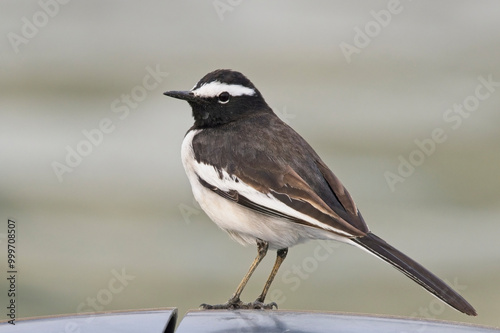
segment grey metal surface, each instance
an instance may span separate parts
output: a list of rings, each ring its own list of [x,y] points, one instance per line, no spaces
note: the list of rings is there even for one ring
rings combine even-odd
[[[277,332],[306,332],[310,333],[335,332],[381,332],[388,333],[392,332],[459,333],[498,333],[500,330],[476,326],[445,322],[418,320],[347,314],[286,311],[262,311],[252,310],[230,311],[223,310],[215,311],[191,311],[186,314],[175,333],[194,333],[201,332],[205,333],[246,332],[264,332],[268,333]]]
[[[202,311],[200,310],[190,311],[184,316],[176,331],[177,308],[163,308],[157,309],[89,314],[46,317],[16,320],[16,325],[11,325],[6,322],[0,323],[0,333],[7,332],[39,332],[43,333],[62,332],[66,333],[105,332],[153,332],[178,333],[242,333],[263,332],[267,333],[280,332],[312,333],[335,332],[354,332],[371,333],[375,332],[394,333],[408,333],[413,332],[438,333],[500,333],[500,329],[446,322],[350,314],[310,312],[304,311],[283,311],[241,310],[237,311],[219,310]]]
[[[127,333],[144,332],[170,333],[174,332],[177,316],[177,308],[164,308],[160,309],[129,311],[74,315],[17,320],[13,326],[7,322],[0,323],[0,332],[38,332],[45,333],[62,332],[66,333],[103,332],[123,332]]]

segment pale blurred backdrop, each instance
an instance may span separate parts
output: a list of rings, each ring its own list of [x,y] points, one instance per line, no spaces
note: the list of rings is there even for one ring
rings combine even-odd
[[[500,170],[500,2],[494,1],[317,1],[61,1],[1,1],[0,144],[0,257],[2,276],[6,277],[7,218],[17,222],[17,316],[24,317],[80,312],[177,306],[181,315],[203,303],[219,303],[228,300],[256,254],[255,247],[241,247],[215,226],[194,202],[180,159],[180,144],[192,121],[189,104],[162,96],[163,91],[189,89],[205,74],[220,67],[240,70],[252,80],[278,114],[306,138],[348,188],[373,231],[455,286],[477,309],[479,317],[467,317],[440,302],[390,266],[351,246],[313,242],[291,248],[269,295],[283,309],[372,313],[500,325]],[[245,301],[253,301],[260,292],[276,255],[271,251],[242,295]],[[1,318],[6,319],[7,279],[0,281]]]

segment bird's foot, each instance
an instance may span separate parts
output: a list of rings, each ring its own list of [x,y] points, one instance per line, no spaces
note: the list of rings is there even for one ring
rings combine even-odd
[[[246,309],[260,309],[271,310],[274,308],[278,309],[278,307],[277,303],[273,302],[268,303],[266,304],[257,300],[252,303],[250,303],[244,304],[249,307]]]
[[[226,309],[230,310],[245,309],[268,309],[270,310],[274,308],[278,309],[278,305],[274,302],[266,304],[258,300],[249,303],[245,303],[238,299],[229,299],[227,303],[222,304],[210,305],[204,303],[200,305],[200,308],[206,310],[211,310]]]
[[[235,303],[227,302],[223,304],[218,304],[212,305],[204,303],[200,305],[200,309],[207,310],[217,310],[222,309],[233,310],[242,308],[239,306],[244,303],[241,302],[241,301],[237,303]]]

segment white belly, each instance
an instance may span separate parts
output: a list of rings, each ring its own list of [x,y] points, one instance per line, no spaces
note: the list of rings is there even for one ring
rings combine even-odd
[[[268,242],[271,249],[287,248],[310,239],[333,239],[348,242],[344,237],[340,238],[336,234],[323,230],[298,224],[283,218],[273,217],[262,214],[228,199],[224,198],[201,184],[198,179],[198,175],[211,184],[218,187],[222,190],[228,190],[224,188],[229,182],[233,186],[245,186],[241,181],[235,182],[227,173],[222,180],[213,167],[195,161],[192,145],[192,139],[200,130],[195,130],[188,133],[183,141],[181,154],[184,167],[192,188],[193,193],[195,198],[205,212],[219,227],[227,232],[237,241],[244,245],[251,244],[256,244],[256,239],[258,238]],[[251,193],[253,199],[265,201],[271,200],[268,196],[254,190],[255,193]],[[283,204],[277,203],[282,205],[280,212],[290,208]],[[304,215],[304,220],[311,219]]]

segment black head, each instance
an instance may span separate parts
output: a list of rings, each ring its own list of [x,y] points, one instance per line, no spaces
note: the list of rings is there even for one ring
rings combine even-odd
[[[272,112],[260,93],[251,82],[242,74],[235,71],[223,69],[219,69],[206,75],[189,91],[169,91],[164,93],[164,95],[180,99],[185,100],[191,105],[195,122],[195,127],[213,127],[228,123],[242,118],[256,112]]]

